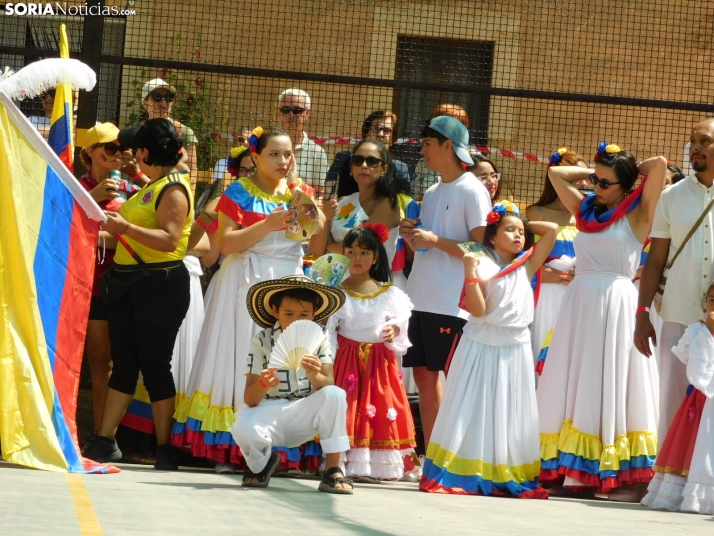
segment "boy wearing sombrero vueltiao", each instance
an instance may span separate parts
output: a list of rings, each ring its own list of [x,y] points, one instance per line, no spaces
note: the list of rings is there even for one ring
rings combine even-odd
[[[340,454],[349,449],[349,440],[346,433],[346,393],[334,385],[333,370],[333,355],[327,337],[315,355],[305,355],[299,371],[267,368],[271,353],[281,333],[295,320],[309,320],[318,322],[330,316],[344,304],[345,298],[341,291],[316,283],[304,276],[296,275],[259,283],[248,290],[247,301],[248,309],[255,322],[265,328],[252,340],[245,372],[246,382],[243,405],[236,414],[236,420],[231,431],[249,467],[244,474],[242,485],[248,487],[267,487],[271,476],[280,463],[279,455],[271,450],[273,446],[292,447],[307,442],[319,434],[322,449],[325,456],[325,473],[318,489],[324,492],[338,494],[353,494],[352,481],[345,478],[339,466]]]

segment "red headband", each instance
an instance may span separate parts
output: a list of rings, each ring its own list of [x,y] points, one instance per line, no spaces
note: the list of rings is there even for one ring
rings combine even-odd
[[[380,243],[384,244],[389,238],[389,229],[385,225],[380,223],[374,224],[368,224],[366,223],[361,226],[376,234]]]

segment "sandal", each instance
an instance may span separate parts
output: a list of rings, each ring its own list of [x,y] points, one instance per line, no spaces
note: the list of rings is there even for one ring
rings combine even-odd
[[[280,464],[280,457],[276,452],[272,452],[270,457],[264,469],[258,473],[253,473],[250,469],[246,468],[243,475],[242,487],[265,488],[268,486],[271,477]],[[257,482],[247,482],[247,479],[257,479]]]
[[[353,479],[345,478],[343,471],[338,467],[332,467],[325,472],[318,488],[319,491],[332,494],[347,494],[352,495],[354,491],[353,488]],[[352,488],[336,488],[337,484],[349,484]],[[336,473],[342,474],[342,477],[334,477]]]

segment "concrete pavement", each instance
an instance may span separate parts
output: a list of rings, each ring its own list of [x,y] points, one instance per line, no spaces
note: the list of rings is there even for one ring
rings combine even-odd
[[[240,488],[241,475],[218,475],[211,471],[186,469],[176,473],[161,473],[150,467],[118,464],[123,472],[113,475],[70,475],[37,471],[0,463],[0,534],[7,536],[22,535],[124,535],[267,534],[339,534],[402,535],[444,534],[555,535],[565,534],[650,535],[714,535],[714,517],[655,511],[640,506],[595,500],[551,499],[546,501],[436,495],[417,492],[417,484],[391,483],[378,485],[358,484],[354,496],[334,496],[317,492],[318,480],[274,478],[267,490]]]

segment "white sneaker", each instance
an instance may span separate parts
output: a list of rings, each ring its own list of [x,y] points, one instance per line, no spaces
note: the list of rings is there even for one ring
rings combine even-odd
[[[219,474],[233,474],[236,472],[236,468],[234,464],[228,463],[217,463],[215,467],[215,472]]]
[[[422,475],[422,467],[417,466],[412,470],[408,472],[404,472],[403,477],[398,480],[402,482],[407,482],[416,483],[420,482]]]

